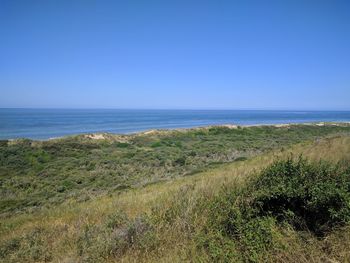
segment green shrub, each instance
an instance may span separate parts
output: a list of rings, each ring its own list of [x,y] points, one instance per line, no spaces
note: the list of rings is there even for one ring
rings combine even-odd
[[[325,162],[311,163],[300,157],[297,161],[292,158],[276,162],[248,181],[246,185],[240,189],[227,187],[210,203],[207,209],[208,220],[197,236],[197,242],[200,248],[204,248],[213,261],[232,261],[257,262],[266,261],[266,257],[271,254],[271,250],[283,245],[278,243],[276,237],[281,226],[289,225],[297,231],[306,231],[320,238],[335,227],[342,226],[350,222],[350,165],[333,165]]]
[[[122,148],[127,148],[131,145],[129,143],[117,142],[116,145],[117,147]]]
[[[237,249],[235,241],[226,237],[221,231],[205,231],[196,236],[196,241],[199,247],[203,249],[209,256],[211,262],[241,262],[242,259]],[[200,262],[206,260],[199,259]]]
[[[256,211],[256,216],[272,216],[279,221],[284,221],[289,223],[298,230],[304,230],[311,231],[317,235],[322,235],[336,226],[343,225],[350,221],[350,170],[323,162],[317,163],[309,163],[305,159],[301,158],[294,162],[291,158],[285,161],[281,161],[277,162],[267,169],[263,171],[256,181],[252,183],[251,189],[254,189],[254,194],[250,204]]]
[[[151,147],[155,148],[160,147],[162,146],[162,142],[158,141],[153,143],[152,142]]]

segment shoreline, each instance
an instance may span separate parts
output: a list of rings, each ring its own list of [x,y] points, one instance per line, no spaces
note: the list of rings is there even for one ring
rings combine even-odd
[[[350,121],[337,121],[335,122],[315,122],[293,123],[276,123],[272,124],[264,123],[250,124],[246,124],[240,125],[231,123],[225,124],[199,126],[179,128],[160,128],[145,130],[138,131],[126,133],[100,132],[92,132],[72,134],[53,137],[41,139],[34,138],[30,138],[22,137],[18,138],[0,139],[0,141],[10,141],[10,142],[22,140],[39,141],[37,142],[60,140],[68,138],[77,137],[83,137],[88,139],[97,140],[103,140],[108,139],[108,137],[120,138],[124,138],[124,139],[137,136],[157,134],[163,133],[176,132],[185,132],[193,130],[204,130],[216,127],[219,127],[233,129],[255,127],[262,127],[267,126],[279,128],[287,128],[291,126],[305,125],[322,127],[323,126],[350,126]]]

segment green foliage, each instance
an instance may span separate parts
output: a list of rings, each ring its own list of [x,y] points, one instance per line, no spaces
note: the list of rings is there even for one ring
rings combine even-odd
[[[259,175],[251,179],[244,188],[239,189],[227,187],[208,205],[208,221],[198,236],[198,245],[206,250],[213,261],[230,261],[239,259],[245,262],[257,262],[266,261],[266,257],[270,254],[272,250],[283,245],[278,243],[275,237],[283,226],[289,225],[297,231],[306,231],[320,237],[331,231],[336,227],[343,226],[350,222],[350,166],[333,165],[325,162],[311,163],[301,157],[297,160],[290,159],[278,161],[266,169]]]
[[[0,207],[4,221],[1,225],[0,262],[38,262],[57,261],[92,262],[127,261],[166,262],[175,257],[175,261],[208,262],[294,262],[301,252],[303,262],[318,262],[330,259],[345,263],[349,255],[347,251],[350,240],[342,231],[350,226],[350,166],[347,156],[339,155],[344,160],[336,165],[324,162],[312,163],[302,158],[280,159],[264,170],[236,181],[234,176],[242,174],[225,168],[238,169],[244,175],[258,162],[258,167],[265,158],[244,162],[248,151],[253,151],[252,142],[263,145],[264,150],[269,149],[271,141],[280,141],[280,145],[286,145],[294,140],[319,137],[325,130],[315,130],[306,126],[302,132],[293,126],[289,129],[298,134],[298,139],[281,129],[266,127],[232,129],[196,130],[180,133],[176,132],[149,136],[137,136],[130,139],[127,147],[119,147],[116,142],[85,141],[79,138],[68,138],[55,142],[43,142],[21,141],[0,146],[0,186],[1,192]],[[242,161],[242,163],[206,173],[204,179],[197,177],[178,180],[168,184],[158,184],[146,189],[138,189],[120,196],[114,192],[127,191],[147,179],[147,184],[151,184],[156,176],[165,177],[188,174],[227,161]],[[82,203],[106,191],[110,196],[84,204],[70,203],[31,215],[19,214],[29,208],[56,205],[70,198]],[[319,257],[315,259],[307,254],[314,242]],[[237,147],[246,148],[237,155],[227,157],[229,153],[237,152]],[[160,147],[151,147],[154,142],[160,142]],[[13,210],[19,213],[6,218]],[[118,208],[122,207],[127,211],[129,216]],[[18,160],[18,167],[12,162]],[[113,211],[114,200],[117,208]],[[343,255],[337,256],[339,250]]]
[[[32,211],[38,208],[51,206],[69,199],[80,201],[86,200],[82,196],[94,196],[108,193],[124,191],[131,187],[143,186],[144,182],[151,183],[180,176],[189,175],[202,171],[221,163],[244,160],[259,153],[305,140],[316,139],[322,136],[339,133],[346,133],[350,132],[350,127],[330,126],[319,127],[314,125],[297,125],[286,128],[279,128],[270,126],[256,127],[246,127],[234,129],[226,127],[215,127],[182,131],[170,131],[151,134],[143,134],[126,136],[120,141],[114,140],[113,134],[104,140],[92,140],[82,136],[78,136],[40,142],[25,139],[13,141],[1,141],[0,146],[0,214],[8,214],[14,212]]]
[[[163,146],[161,145],[163,144],[159,141],[153,143],[152,142],[151,147],[155,148]]]
[[[122,148],[127,148],[131,145],[129,143],[117,142],[116,145],[117,147]]]
[[[208,230],[202,233],[201,233],[196,236],[196,241],[197,245],[205,251],[210,257],[210,262],[232,262],[234,258],[234,262],[241,262],[242,260],[241,256],[239,252],[236,247],[236,243],[234,240],[227,238],[219,231],[212,230],[212,231]]]
[[[292,159],[276,162],[274,165],[263,171],[262,175],[251,186],[255,191],[254,198],[251,202],[251,206],[255,208],[258,215],[263,215],[272,216],[279,221],[285,221],[289,223],[299,230],[308,230],[313,232],[317,235],[322,235],[336,226],[344,224],[350,221],[350,194],[349,190],[350,182],[350,169],[346,170],[339,166],[334,166],[324,162],[317,164],[308,163],[306,160],[300,157],[295,163]]]

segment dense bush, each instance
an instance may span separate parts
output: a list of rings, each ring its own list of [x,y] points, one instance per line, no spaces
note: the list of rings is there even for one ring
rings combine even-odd
[[[205,249],[214,261],[226,261],[230,259],[259,262],[264,260],[264,257],[279,246],[276,236],[281,235],[279,229],[288,225],[296,231],[305,231],[320,238],[335,227],[342,226],[350,221],[350,165],[333,165],[324,162],[316,163],[311,163],[302,158],[295,160],[291,159],[278,161],[263,171],[260,175],[252,177],[244,188],[240,189],[226,188],[210,203],[208,221],[203,230],[197,237],[198,244]]]
[[[256,211],[255,213],[260,216],[272,216],[280,222],[284,221],[289,223],[299,230],[308,230],[317,235],[322,235],[336,226],[350,221],[350,169],[344,169],[339,166],[335,166],[322,162],[315,164],[309,163],[304,159],[300,158],[295,162],[291,159],[278,162],[264,171],[257,181],[252,184],[252,188],[255,189],[253,198],[250,204]]]

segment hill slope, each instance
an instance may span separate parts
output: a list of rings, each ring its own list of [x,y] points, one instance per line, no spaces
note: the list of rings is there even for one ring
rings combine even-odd
[[[154,131],[133,135],[124,136],[105,134],[73,136],[55,140],[43,141],[18,140],[12,141],[1,141],[0,146],[0,215],[12,214],[14,212],[21,212],[59,204],[69,199],[84,201],[97,196],[116,192],[178,177],[194,174],[219,164],[246,159],[271,150],[288,146],[306,140],[313,140],[336,134],[348,134],[350,130],[350,125],[336,125],[330,124],[325,126],[309,125],[265,126],[245,127],[213,127],[173,131]]]
[[[157,181],[141,187],[138,183],[127,189],[109,191],[109,187],[101,186],[103,193],[89,194],[90,200],[80,200],[70,194],[77,190],[79,196],[82,190],[74,187],[61,192],[64,202],[51,202],[50,198],[43,200],[32,213],[22,213],[32,206],[4,206],[0,228],[0,254],[4,262],[42,262],[46,261],[63,262],[143,261],[147,262],[220,261],[269,261],[292,262],[297,258],[299,262],[334,260],[343,261],[350,260],[348,249],[350,245],[346,206],[342,200],[348,201],[349,189],[338,186],[349,185],[350,138],[346,135],[347,128],[325,132],[324,127],[299,126],[294,130],[267,127],[254,132],[249,139],[256,143],[260,141],[263,147],[253,150],[252,145],[228,161],[237,160],[232,163],[210,166],[214,161],[203,161],[207,170],[189,176]],[[269,180],[271,174],[285,175],[289,179],[287,171],[292,170],[297,172],[289,175],[302,174],[322,190],[319,196],[313,195],[310,200],[306,198],[308,204],[316,198],[327,196],[337,204],[321,202],[320,206],[326,207],[333,211],[326,224],[318,222],[321,227],[316,229],[300,220],[298,211],[292,208],[306,205],[291,206],[287,201],[282,206],[262,205],[271,196],[279,196],[275,190],[288,186],[282,193],[289,193],[290,199],[305,197],[305,188],[297,188],[306,183],[295,178],[292,184],[287,180],[274,184],[275,180]],[[64,139],[65,143],[78,142],[74,149],[86,147],[96,143],[102,149],[114,147],[120,149],[113,143],[129,143],[133,140],[145,140],[150,145],[157,144],[146,149],[152,154],[158,149],[171,152],[173,146],[163,146],[164,142],[168,143],[172,135],[166,133],[136,136],[125,142],[116,141],[111,138],[107,141],[93,140],[83,137]],[[225,151],[235,149],[229,142],[236,134],[236,130],[217,129],[197,139],[199,144],[203,141],[213,147],[202,151],[210,152],[217,147]],[[181,144],[186,150],[193,149],[197,153],[183,164],[171,167],[181,175],[191,172],[188,165],[204,146],[195,146],[196,135],[184,136],[179,132],[173,133],[181,138]],[[25,142],[15,142],[13,147],[27,147],[41,150],[47,146],[63,142]],[[50,171],[51,158],[38,172]],[[300,153],[310,161],[297,162]],[[322,180],[313,181],[314,174],[322,174]],[[30,177],[33,167],[23,167]],[[319,159],[326,160],[332,164],[318,164]],[[2,172],[8,172],[8,167],[2,165]],[[2,186],[10,180],[2,177]],[[65,160],[72,161],[73,156],[65,156]],[[315,184],[320,181],[327,181],[325,185]],[[259,172],[275,162],[273,167]],[[331,179],[340,176],[341,182]],[[113,180],[105,185],[113,187]],[[74,157],[79,160],[79,149]],[[245,140],[250,146],[248,138],[241,135]],[[75,176],[75,171],[65,179]],[[248,156],[247,160],[236,158]],[[292,152],[294,157],[288,161]],[[193,145],[187,147],[187,141]],[[256,178],[268,178],[261,181]],[[287,189],[299,189],[294,192]],[[334,189],[343,189],[339,193]],[[329,195],[323,195],[328,189]],[[332,165],[341,161],[338,166]],[[334,135],[340,132],[344,135]],[[326,135],[331,137],[321,139]],[[318,207],[316,202],[313,209]],[[123,146],[121,152],[127,148]]]

